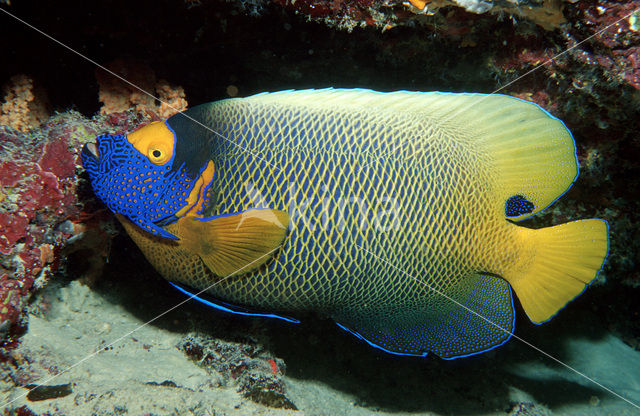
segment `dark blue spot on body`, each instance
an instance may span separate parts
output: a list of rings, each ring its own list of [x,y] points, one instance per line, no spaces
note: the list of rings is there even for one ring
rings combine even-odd
[[[514,195],[506,201],[505,213],[507,217],[515,217],[519,216],[533,212],[535,207],[533,203],[527,199],[522,195]]]

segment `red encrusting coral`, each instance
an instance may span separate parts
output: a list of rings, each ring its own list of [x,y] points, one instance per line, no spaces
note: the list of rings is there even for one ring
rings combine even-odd
[[[430,1],[416,0],[354,0],[350,1],[342,0],[273,0],[273,3],[306,16],[313,20],[322,21],[331,26],[341,29],[351,30],[358,26],[375,26],[385,30],[397,26],[405,25],[410,26],[419,21],[429,24],[429,21],[437,20],[441,21],[450,19],[442,19],[443,15],[463,10],[467,20],[473,20],[473,15],[484,14],[490,15],[489,19],[493,19],[497,16],[510,15],[515,19],[526,18],[535,23],[546,30],[554,30],[566,21],[562,12],[563,2],[556,0],[517,2],[496,2],[477,0],[434,0]],[[473,30],[472,24],[466,24],[467,30]],[[441,14],[435,19],[431,18],[436,14]],[[422,19],[425,15],[429,19]]]
[[[0,130],[0,184],[2,191],[0,205],[0,222],[2,230],[0,237],[0,271],[2,275],[0,282],[0,327],[5,328],[17,322],[27,294],[37,278],[46,276],[55,260],[55,249],[61,246],[67,236],[54,229],[59,222],[67,218],[77,218],[81,208],[76,195],[76,165],[78,137],[62,135],[55,121],[45,128],[49,134],[41,140],[5,127]]]
[[[540,42],[539,36],[515,34],[508,42],[508,46],[493,59],[496,66],[506,71],[522,70],[546,63],[544,70],[549,76],[565,75],[566,71],[579,72],[595,72],[589,76],[600,76],[600,79],[595,79],[590,83],[609,84],[613,83],[627,84],[640,91],[640,33],[632,25],[634,14],[640,7],[640,1],[631,1],[624,3],[617,3],[599,0],[594,2],[579,2],[575,4],[568,4],[565,8],[565,13],[569,18],[569,23],[560,30],[564,42]],[[578,89],[587,84],[584,75],[577,74],[574,80]]]
[[[638,18],[635,14],[640,7],[640,1],[636,0],[621,3],[604,0],[590,2],[567,3],[563,8],[568,22],[557,29],[555,36],[543,38],[539,35],[516,27],[513,33],[505,35],[503,43],[505,47],[493,54],[490,61],[499,76],[509,82],[501,91],[535,101],[571,125],[583,128],[577,133],[583,133],[588,137],[602,135],[604,129],[614,129],[625,130],[628,123],[630,107],[618,106],[615,101],[635,101],[640,88],[640,34],[636,25]]]
[[[395,25],[396,18],[395,9],[398,9],[399,3],[392,5],[387,2],[380,0],[355,0],[351,1],[339,0],[273,0],[274,3],[287,9],[295,11],[315,20],[322,20],[336,27],[350,30],[357,26],[377,26],[383,28],[389,28]],[[389,14],[379,11],[384,7],[388,8]],[[396,6],[393,11],[392,6]]]
[[[572,17],[573,26],[566,33],[567,45],[570,49],[571,56],[583,64],[606,70],[608,74],[613,75],[622,83],[626,82],[640,91],[640,33],[632,27],[632,19],[640,8],[640,1],[631,1],[624,3],[599,0],[601,1],[587,3],[580,2],[568,10]],[[581,44],[585,39],[589,40]]]
[[[77,240],[88,242],[93,245],[90,251],[106,256],[104,247],[108,247],[109,233],[104,230],[106,221],[110,221],[110,216],[100,214],[95,207],[90,207],[92,195],[88,192],[82,193],[82,186],[89,186],[76,174],[81,171],[79,152],[85,142],[94,139],[99,132],[108,131],[116,133],[124,133],[159,117],[153,113],[131,111],[101,116],[88,120],[73,112],[53,117],[43,124],[36,133],[24,133],[6,126],[0,126],[0,331],[9,331],[19,323],[24,306],[33,287],[43,284],[51,272],[59,266],[64,247],[74,247],[68,243],[75,241],[75,247],[87,248]]]

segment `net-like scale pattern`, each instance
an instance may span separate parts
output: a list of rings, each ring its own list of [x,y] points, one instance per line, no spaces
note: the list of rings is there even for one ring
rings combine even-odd
[[[191,114],[226,139],[217,138],[212,156],[216,169],[210,211],[212,215],[239,212],[256,206],[288,211],[292,224],[290,233],[271,261],[254,272],[222,280],[197,264],[197,259],[186,260],[187,268],[180,270],[186,261],[177,259],[167,244],[145,254],[166,278],[203,290],[219,280],[209,293],[227,302],[273,311],[313,310],[331,316],[345,328],[390,352],[420,355],[430,351],[446,358],[482,352],[507,340],[513,327],[513,307],[509,285],[500,278],[481,274],[489,263],[501,261],[502,254],[495,248],[508,240],[509,224],[504,219],[505,201],[491,199],[497,176],[489,153],[469,137],[469,132],[452,122],[440,125],[433,120],[367,107],[352,109],[307,107],[247,100],[229,100],[193,108]],[[479,318],[461,304],[493,321]]]

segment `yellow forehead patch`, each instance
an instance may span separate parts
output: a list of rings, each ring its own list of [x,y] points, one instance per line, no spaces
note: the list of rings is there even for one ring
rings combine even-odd
[[[166,163],[173,157],[174,147],[174,133],[161,121],[155,121],[127,135],[127,139],[133,146],[136,149],[149,158],[152,163],[159,165]]]

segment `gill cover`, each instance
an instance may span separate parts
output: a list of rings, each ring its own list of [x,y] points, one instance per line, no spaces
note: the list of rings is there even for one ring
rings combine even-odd
[[[169,120],[165,122],[154,122],[128,135],[104,135],[97,138],[98,155],[94,155],[86,145],[83,149],[82,155],[83,164],[89,175],[95,193],[112,211],[124,215],[144,230],[158,236],[176,240],[176,236],[164,230],[161,226],[172,223],[196,206],[201,207],[202,201],[213,178],[213,164],[209,159],[209,153],[203,150],[206,144],[195,137],[184,139],[170,127]]]

